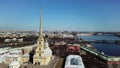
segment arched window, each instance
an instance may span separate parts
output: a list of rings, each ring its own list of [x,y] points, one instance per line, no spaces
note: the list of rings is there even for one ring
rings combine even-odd
[[[38,55],[41,56],[41,54]]]
[[[41,50],[41,48],[38,49]]]

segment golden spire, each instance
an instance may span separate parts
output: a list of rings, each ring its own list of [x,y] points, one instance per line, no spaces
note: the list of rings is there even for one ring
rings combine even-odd
[[[42,34],[42,9],[40,9],[40,26],[39,35],[38,42],[40,42],[44,40]]]
[[[39,36],[42,36],[42,7],[40,10],[40,29]]]

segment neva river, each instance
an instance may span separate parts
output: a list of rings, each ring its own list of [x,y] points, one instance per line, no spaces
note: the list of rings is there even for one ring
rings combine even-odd
[[[120,56],[120,44],[115,44],[101,43],[89,43],[92,45],[100,52],[104,52],[104,54],[111,56]],[[103,36],[81,36],[82,39],[85,40],[120,40],[120,37],[112,36],[105,35]],[[80,38],[81,37],[79,37],[79,38]]]

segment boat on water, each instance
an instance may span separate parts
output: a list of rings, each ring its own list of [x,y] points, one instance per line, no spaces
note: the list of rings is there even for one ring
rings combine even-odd
[[[81,56],[77,55],[70,55],[66,57],[65,66],[64,68],[85,68],[84,64],[82,60]]]

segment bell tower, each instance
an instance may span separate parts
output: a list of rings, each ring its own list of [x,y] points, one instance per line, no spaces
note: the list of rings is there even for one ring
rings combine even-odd
[[[42,8],[40,11],[40,27],[39,36],[37,41],[37,45],[34,56],[33,57],[33,64],[42,65],[48,65],[49,61],[50,62],[52,58],[52,51],[49,47],[47,42],[44,42],[44,39],[42,35]]]
[[[35,51],[35,54],[33,58],[33,64],[40,64],[41,60],[42,59],[39,59],[44,57],[44,39],[42,35],[42,8],[40,11],[40,25],[39,36],[37,42],[37,47]]]

